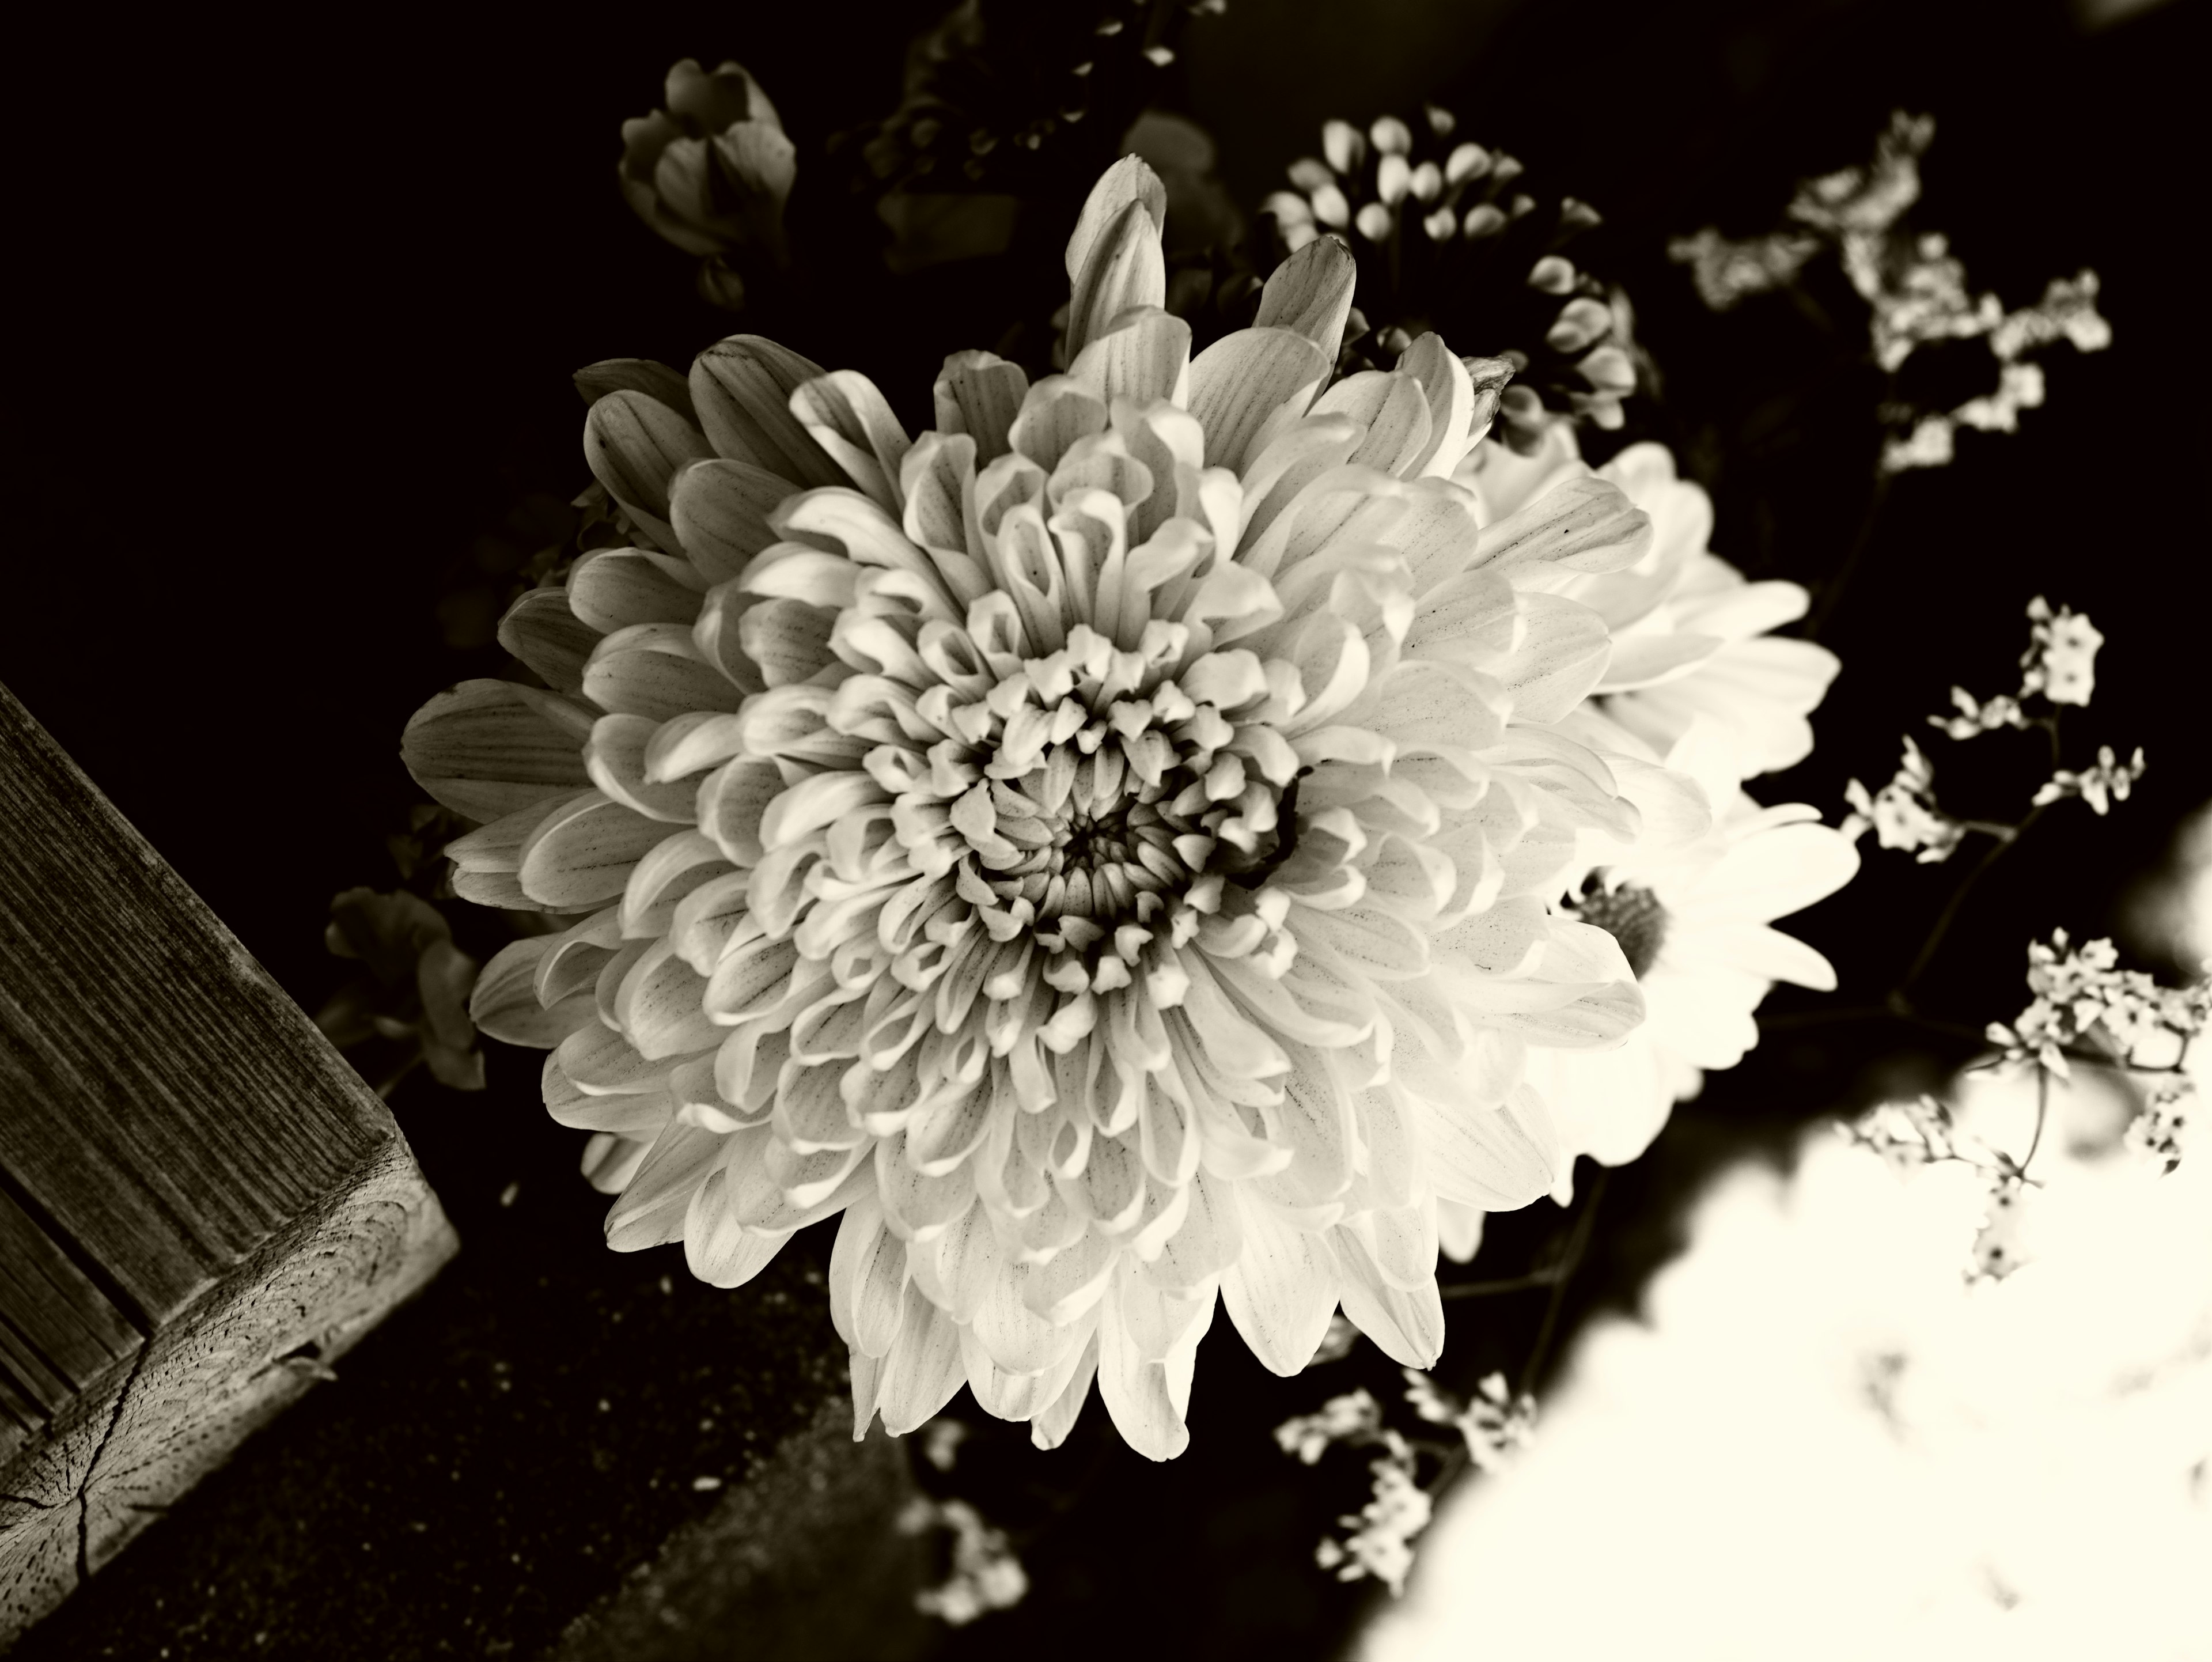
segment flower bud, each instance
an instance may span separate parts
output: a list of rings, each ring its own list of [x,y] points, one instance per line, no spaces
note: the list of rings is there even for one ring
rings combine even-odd
[[[1462,223],[1462,234],[1470,240],[1492,235],[1503,228],[1506,222],[1505,215],[1493,204],[1484,203],[1468,210]]]
[[[1364,160],[1367,148],[1365,137],[1349,123],[1340,119],[1333,119],[1325,124],[1323,130],[1323,150],[1330,167],[1340,174],[1348,174],[1358,168]]]
[[[1489,153],[1480,145],[1472,143],[1462,143],[1452,150],[1445,163],[1444,174],[1448,184],[1456,185],[1466,180],[1479,177],[1489,170],[1492,163]]]
[[[1548,255],[1538,260],[1531,269],[1528,281],[1529,286],[1545,293],[1566,294],[1571,290],[1575,279],[1575,269],[1571,262],[1560,256]]]
[[[1378,165],[1377,193],[1382,204],[1394,208],[1407,195],[1411,185],[1412,169],[1402,155],[1385,154]]]
[[[1377,119],[1370,129],[1370,137],[1376,150],[1386,155],[1403,155],[1412,149],[1413,136],[1406,123],[1393,116],[1385,116]]]

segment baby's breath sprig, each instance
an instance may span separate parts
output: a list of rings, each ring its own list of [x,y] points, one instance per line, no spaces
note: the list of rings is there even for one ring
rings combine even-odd
[[[1500,1470],[1534,1440],[1534,1398],[1524,1391],[1516,1396],[1502,1373],[1492,1373],[1480,1382],[1474,1396],[1463,1401],[1419,1369],[1405,1367],[1405,1399],[1422,1422],[1456,1431],[1456,1440],[1402,1434],[1385,1422],[1382,1405],[1364,1387],[1331,1398],[1316,1413],[1294,1417],[1277,1427],[1274,1436],[1285,1452],[1311,1467],[1332,1446],[1378,1449],[1369,1467],[1372,1495],[1358,1511],[1339,1518],[1342,1535],[1327,1537],[1316,1546],[1316,1562],[1346,1582],[1372,1576],[1400,1596],[1413,1562],[1413,1541],[1429,1525],[1437,1496],[1468,1465],[1486,1472]]]

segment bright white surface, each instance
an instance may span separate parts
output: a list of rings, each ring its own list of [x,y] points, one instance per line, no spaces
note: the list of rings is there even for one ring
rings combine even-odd
[[[2064,1101],[2033,1169],[2050,1184],[2032,1197],[2025,1241],[2034,1260],[2001,1283],[1965,1284],[1960,1273],[1983,1208],[1972,1172],[1954,1166],[1899,1176],[1875,1156],[1815,1131],[1793,1177],[1745,1167],[1723,1177],[1695,1212],[1692,1249],[1654,1282],[1644,1325],[1614,1321],[1590,1331],[1539,1422],[1537,1446],[1504,1476],[1462,1488],[1424,1539],[1407,1596],[1367,1634],[1364,1662],[1469,1662],[1480,1658],[1822,1661],[1826,1659],[2212,1659],[2212,1136],[2164,1179],[2118,1143],[2129,1107],[2107,1092]],[[1966,1105],[1976,1129],[2019,1153],[2033,1116],[2032,1085],[1984,1084]]]

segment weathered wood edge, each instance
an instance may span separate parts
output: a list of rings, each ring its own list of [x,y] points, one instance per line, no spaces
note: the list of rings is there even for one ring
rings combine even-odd
[[[262,1424],[297,1397],[389,1311],[424,1287],[458,1248],[458,1239],[395,1124],[386,1142],[360,1162],[341,1187],[263,1245],[251,1260],[159,1331],[137,1356],[109,1368],[13,1466],[0,1507],[0,1653],[87,1580]]]

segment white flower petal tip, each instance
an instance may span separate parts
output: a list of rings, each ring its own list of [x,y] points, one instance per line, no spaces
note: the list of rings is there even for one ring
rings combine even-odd
[[[515,647],[559,691],[473,682],[426,705],[404,741],[408,765],[440,801],[485,824],[453,845],[459,892],[573,919],[494,959],[476,993],[485,1031],[545,1047],[548,1111],[582,1132],[617,1251],[678,1242],[700,1279],[742,1286],[795,1229],[842,1212],[830,1273],[831,1318],[851,1350],[855,1435],[920,1427],[958,1391],[1056,1446],[1094,1390],[1130,1446],[1161,1460],[1186,1448],[1195,1358],[1218,1298],[1243,1343],[1279,1374],[1308,1365],[1339,1310],[1408,1367],[1432,1361],[1444,1338],[1435,1261],[1474,1251],[1482,1216],[1550,1193],[1594,1139],[1562,1067],[1638,1067],[1640,1023],[1674,1008],[1662,976],[1698,932],[1583,882],[1590,858],[1674,860],[1731,826],[1737,730],[1627,709],[1730,672],[1802,688],[1807,667],[1741,657],[1789,596],[1720,594],[1694,517],[1701,496],[1650,455],[1599,478],[1558,437],[1533,458],[1489,456],[1496,388],[1431,335],[1407,344],[1395,370],[1329,381],[1352,299],[1349,248],[1316,234],[1265,286],[1255,323],[1192,358],[1188,328],[1164,310],[1160,180],[1132,157],[1098,182],[1069,241],[1069,371],[1036,383],[989,353],[954,354],[932,387],[935,428],[910,439],[873,383],[742,335],[709,347],[686,375],[629,360],[587,370],[586,453],[627,538],[509,614]],[[1837,863],[1782,824],[1743,835],[1736,911],[1711,923],[1747,985],[1814,965],[1765,924]],[[1647,620],[1695,601],[1722,645],[1623,645]],[[1743,1041],[1724,1020],[1698,1035],[1698,1059]],[[1316,177],[1309,219],[1332,222]]]

